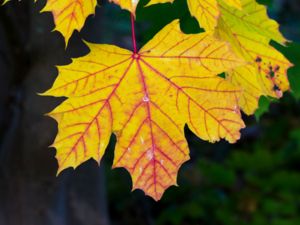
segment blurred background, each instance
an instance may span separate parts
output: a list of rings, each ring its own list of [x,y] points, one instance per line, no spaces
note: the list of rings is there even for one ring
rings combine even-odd
[[[129,174],[123,169],[111,170],[115,140],[113,136],[100,167],[92,160],[85,163],[76,170],[68,169],[56,178],[57,164],[55,157],[55,149],[49,148],[55,137],[57,130],[57,123],[44,115],[64,100],[36,95],[50,88],[57,75],[56,65],[64,65],[70,63],[70,58],[82,56],[89,52],[81,39],[92,42],[116,44],[122,47],[131,48],[131,35],[129,13],[106,1],[99,1],[95,16],[90,16],[81,34],[75,32],[66,50],[63,38],[58,32],[51,32],[54,27],[51,13],[39,13],[45,4],[45,0],[41,0],[35,5],[32,0],[13,1],[0,8],[0,225],[169,225],[300,225],[300,219],[300,27],[300,0],[279,0],[259,1],[268,5],[269,15],[281,24],[281,30],[288,39],[293,41],[287,48],[271,43],[286,55],[295,65],[289,72],[292,90],[281,99],[270,104],[270,99],[262,98],[260,102],[261,106],[255,116],[245,118],[247,128],[243,130],[242,138],[237,144],[231,145],[225,142],[211,144],[201,141],[186,128],[186,135],[191,151],[191,160],[185,164],[180,171],[178,180],[179,186],[168,189],[162,199],[157,203],[139,191],[131,192],[131,180]],[[141,0],[137,15],[137,26],[138,45],[141,46],[164,26],[175,18],[180,18],[183,32],[192,33],[201,31],[197,23],[189,14],[185,0],[175,0],[174,5],[168,4],[142,8],[150,0]]]

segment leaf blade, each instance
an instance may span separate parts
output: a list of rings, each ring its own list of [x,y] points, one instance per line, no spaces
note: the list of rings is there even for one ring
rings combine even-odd
[[[166,188],[173,185],[177,185],[176,180],[178,171],[181,165],[189,159],[188,147],[184,134],[185,123],[202,139],[214,142],[224,138],[231,142],[238,140],[240,136],[240,131],[244,126],[237,106],[240,90],[217,74],[245,64],[231,50],[225,42],[219,41],[209,33],[190,35],[185,34],[180,31],[178,19],[165,27],[137,53],[109,45],[88,44],[91,51],[88,55],[74,60],[70,65],[59,67],[59,75],[53,86],[45,95],[60,96],[67,96],[67,100],[50,114],[58,121],[59,134],[53,146],[57,148],[57,157],[60,165],[59,172],[70,166],[74,168],[90,158],[100,161],[103,155],[111,133],[115,133],[117,137],[117,145],[115,151],[114,167],[124,167],[130,172],[133,182],[133,189],[142,189],[148,195],[156,200],[160,199]],[[62,142],[71,135],[69,142]],[[86,67],[88,71],[81,69]]]
[[[46,6],[42,10],[41,12],[51,12],[53,15],[55,26],[55,30],[60,32],[63,36],[67,46],[69,41],[69,40],[75,30],[80,31],[84,25],[85,22],[88,16],[95,13],[95,8],[97,4],[96,0],[85,1],[83,0],[61,1],[62,0],[47,0]]]
[[[232,71],[227,74],[227,79],[235,85],[242,87],[244,91],[240,101],[240,105],[245,113],[250,115],[254,113],[258,106],[258,101],[261,96],[270,96],[276,98],[282,97],[283,93],[289,89],[289,84],[287,76],[287,71],[293,65],[279,52],[269,44],[272,39],[282,44],[286,42],[286,40],[279,31],[279,26],[275,21],[270,19],[267,14],[266,7],[257,3],[253,0],[242,0],[242,11],[237,10],[229,7],[221,3],[222,18],[220,18],[216,33],[219,38],[223,40],[227,40],[238,55],[249,63],[243,68],[238,68]]]

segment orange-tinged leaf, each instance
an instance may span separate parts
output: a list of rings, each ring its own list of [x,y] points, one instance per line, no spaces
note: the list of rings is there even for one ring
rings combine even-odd
[[[43,12],[47,11],[52,12],[54,18],[55,26],[55,30],[59,31],[64,37],[67,45],[71,36],[75,30],[80,31],[84,25],[85,22],[88,16],[95,13],[95,8],[97,4],[97,0],[47,0],[47,4],[42,11]]]
[[[217,75],[245,64],[235,56],[225,42],[216,40],[211,33],[207,33],[188,35],[180,31],[179,21],[176,20],[165,27],[137,53],[132,52],[112,45],[88,44],[91,51],[88,55],[73,60],[70,65],[58,67],[59,75],[53,86],[45,95],[58,96],[65,96],[69,98],[49,114],[58,121],[59,133],[53,145],[57,150],[56,156],[59,164],[59,172],[68,167],[76,167],[88,159],[92,158],[100,162],[112,132],[117,135],[117,143],[115,151],[114,167],[125,167],[132,176],[133,189],[142,189],[148,195],[158,201],[169,186],[176,185],[177,174],[181,165],[190,158],[184,131],[185,123],[196,134],[204,140],[214,142],[223,138],[233,143],[240,138],[240,129],[244,127],[239,110],[238,101],[241,90]]]
[[[120,5],[121,8],[129,11],[134,15],[135,15],[137,4],[138,6],[139,0],[109,0],[109,1],[114,3]],[[175,0],[149,0],[151,1],[147,4],[148,6],[151,5],[161,3],[171,3]]]
[[[216,0],[187,0],[188,6],[192,16],[194,16],[205,30],[213,30],[217,26],[218,20],[220,16],[220,12],[219,3],[222,1]],[[242,8],[240,0],[229,0],[224,2],[230,6],[236,8],[240,10]]]
[[[241,0],[243,10],[241,11],[226,6],[226,4],[221,4],[221,8],[222,16],[219,21],[216,31],[220,39],[229,41],[231,45],[238,55],[249,63],[244,67],[235,69],[227,74],[230,81],[234,84],[243,88],[243,94],[240,100],[240,105],[246,114],[251,114],[258,108],[258,100],[262,95],[280,98],[285,90],[289,90],[289,84],[287,76],[287,69],[293,65],[278,51],[274,47],[270,46],[270,41],[274,40],[280,43],[287,42],[278,29],[278,24],[273,20],[269,19],[266,11],[266,7],[257,3],[253,0]]]

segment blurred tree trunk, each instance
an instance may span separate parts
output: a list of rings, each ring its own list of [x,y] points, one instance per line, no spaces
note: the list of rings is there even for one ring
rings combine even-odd
[[[55,121],[42,115],[53,109],[61,100],[51,98],[41,97],[36,94],[45,90],[50,87],[57,74],[55,65],[69,62],[62,37],[57,33],[50,34],[53,24],[51,14],[41,16],[38,12],[41,7],[40,3],[34,7],[31,1],[23,1],[19,3],[15,1],[0,9],[0,136],[0,155],[1,165],[0,174],[1,178],[0,189],[0,224],[11,225],[30,225],[34,224],[55,225],[76,224],[103,225],[109,225],[106,195],[105,178],[103,168],[98,169],[88,167],[82,172],[76,172],[68,171],[56,178],[57,163],[54,157],[56,150],[47,148],[53,142],[57,129]],[[74,54],[82,54],[82,45],[72,46]]]

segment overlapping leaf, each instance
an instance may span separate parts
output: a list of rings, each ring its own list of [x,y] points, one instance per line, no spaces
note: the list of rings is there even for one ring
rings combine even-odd
[[[44,12],[47,11],[52,12],[54,18],[55,26],[55,30],[59,31],[64,37],[67,45],[71,36],[75,30],[80,31],[84,25],[85,22],[88,16],[95,13],[95,8],[98,0],[47,0],[47,3],[45,7],[42,11]]]
[[[242,11],[229,7],[225,3],[220,4],[221,11],[222,15],[219,21],[216,31],[220,39],[229,41],[231,45],[239,56],[247,61],[248,65],[234,70],[228,73],[228,79],[234,84],[243,88],[244,93],[240,101],[240,105],[247,114],[251,114],[257,109],[259,96],[264,95],[280,98],[283,92],[289,89],[289,84],[287,76],[287,71],[291,64],[283,55],[270,45],[270,41],[274,40],[280,43],[285,43],[286,41],[279,31],[277,23],[268,17],[265,6],[260,5],[254,0],[241,0],[243,9]]]
[[[114,2],[116,4],[120,5],[121,8],[129,11],[133,14],[135,15],[136,8],[139,2],[139,0],[109,0],[110,2]],[[151,1],[147,4],[150,5],[161,3],[171,3],[175,0],[149,0]]]
[[[194,16],[205,30],[214,30],[217,25],[220,14],[221,14],[219,4],[224,2],[223,1],[217,0],[187,0],[188,6],[192,16]],[[242,6],[240,0],[226,0],[226,5],[227,3],[229,7],[236,8],[240,10]]]
[[[183,34],[180,30],[179,21],[174,21],[163,29],[137,53],[132,52],[112,45],[88,44],[91,51],[88,55],[73,60],[70,65],[58,67],[59,75],[53,86],[45,95],[58,96],[65,96],[69,98],[49,114],[57,120],[59,129],[58,135],[53,145],[58,150],[56,155],[59,165],[59,172],[69,167],[75,168],[88,159],[92,158],[100,162],[112,132],[118,136],[115,152],[114,167],[124,167],[130,172],[133,182],[133,189],[142,189],[147,194],[158,200],[169,186],[176,185],[176,180],[178,169],[189,157],[188,149],[184,134],[184,128],[185,124],[202,139],[214,142],[222,138],[234,143],[240,136],[240,130],[244,125],[239,112],[238,101],[240,94],[240,89],[217,75],[223,72],[228,71],[244,63],[232,53],[226,42],[216,40],[211,33],[189,35]]]

